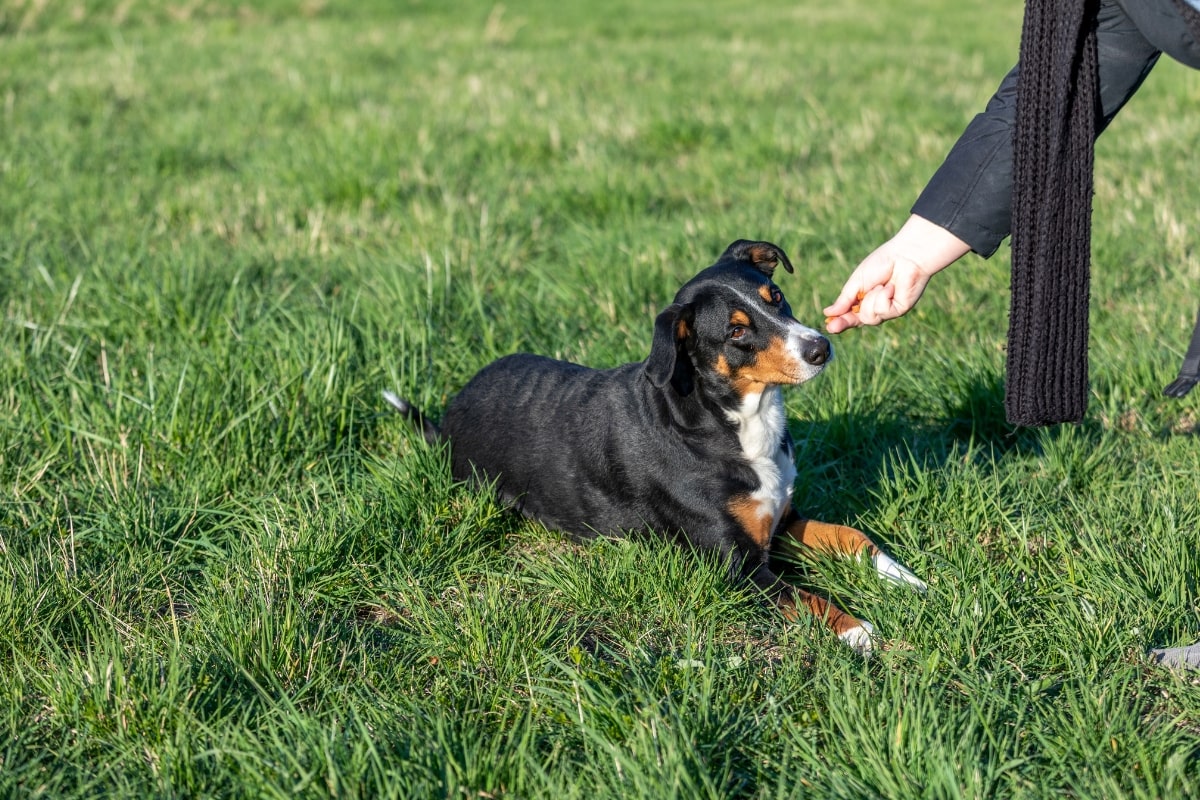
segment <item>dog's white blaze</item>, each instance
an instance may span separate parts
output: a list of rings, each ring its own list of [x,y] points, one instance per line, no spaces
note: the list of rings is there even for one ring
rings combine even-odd
[[[770,387],[764,393],[748,393],[737,410],[727,412],[729,419],[737,425],[738,436],[743,454],[759,479],[759,487],[750,495],[764,513],[772,516],[772,533],[792,498],[797,471],[790,455],[783,445],[786,421],[780,387]]]

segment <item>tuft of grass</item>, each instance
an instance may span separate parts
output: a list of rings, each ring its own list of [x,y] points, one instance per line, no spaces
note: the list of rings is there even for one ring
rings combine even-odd
[[[1200,639],[1200,464],[1196,402],[1165,399],[1194,315],[1196,182],[1185,179],[1197,131],[1198,76],[1164,61],[1104,136],[1097,149],[1090,410],[1082,426],[1015,432],[1002,419],[1008,256],[968,260],[936,278],[919,308],[900,322],[836,337],[837,357],[820,380],[786,396],[799,451],[796,499],[810,516],[862,526],[931,583],[924,597],[879,585],[864,564],[818,560],[804,580],[877,625],[886,648],[864,663],[812,621],[785,626],[715,559],[641,538],[578,544],[506,512],[488,490],[452,481],[444,448],[426,446],[379,398],[391,388],[436,417],[476,369],[518,349],[604,367],[645,357],[652,320],[681,284],[739,237],[768,238],[786,247],[799,271],[780,280],[800,318],[815,321],[852,267],[900,223],[912,198],[1015,58],[1021,9],[978,3],[664,3],[269,2],[250,5],[15,1],[0,8],[0,795],[28,797],[936,797],[1186,797],[1200,782],[1200,696],[1193,676],[1150,667],[1144,650]]]

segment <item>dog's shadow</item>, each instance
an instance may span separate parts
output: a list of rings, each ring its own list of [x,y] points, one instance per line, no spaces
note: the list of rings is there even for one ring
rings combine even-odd
[[[995,459],[1011,452],[1041,455],[1046,439],[1038,430],[1012,427],[1005,419],[1003,378],[999,375],[979,374],[968,379],[951,395],[954,399],[936,413],[918,416],[901,409],[868,408],[812,419],[789,412],[789,429],[796,443],[796,506],[803,515],[829,522],[854,525],[858,517],[869,513],[879,498],[887,493],[883,484],[892,482],[899,464],[916,464],[926,473],[936,473],[952,461],[961,460],[968,451],[982,452]],[[867,531],[886,547],[890,544],[888,530]]]

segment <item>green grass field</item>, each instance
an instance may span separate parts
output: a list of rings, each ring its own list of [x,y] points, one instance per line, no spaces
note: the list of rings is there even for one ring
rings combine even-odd
[[[1016,57],[1020,3],[564,2],[436,0],[282,3],[6,0],[0,11],[0,797],[1181,798],[1200,789],[1200,678],[1149,666],[1144,651],[1200,639],[1200,399],[1163,399],[1187,341],[1200,287],[1200,76],[1164,61],[1098,146],[1089,419],[1080,426],[1014,432],[1002,420],[1008,255],[968,260],[936,278],[920,307],[901,321],[836,337],[837,358],[820,379],[786,396],[799,448],[797,501],[812,517],[862,526],[932,584],[926,597],[886,588],[854,563],[822,562],[810,582],[874,623],[890,648],[864,663],[814,622],[787,626],[711,559],[647,542],[578,543],[506,514],[493,497],[453,483],[444,452],[425,447],[379,397],[389,387],[437,414],[474,371],[499,355],[525,349],[604,367],[645,357],[653,318],[681,283],[739,237],[778,241],[799,267],[779,279],[798,317],[816,324],[853,266],[899,225],[925,180]]]

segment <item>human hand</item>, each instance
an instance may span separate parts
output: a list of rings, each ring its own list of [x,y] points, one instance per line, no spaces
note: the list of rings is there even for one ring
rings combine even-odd
[[[921,297],[930,278],[970,250],[970,246],[945,229],[913,214],[896,235],[865,258],[852,273],[836,301],[824,309],[827,331],[835,334],[860,325],[876,325],[907,313]]]
[[[890,239],[874,251],[854,270],[836,301],[824,310],[827,330],[831,333],[839,333],[849,328],[864,325],[876,325],[907,313],[919,299],[933,273],[925,271],[919,263],[897,251]]]

